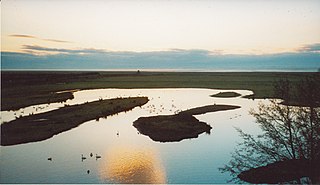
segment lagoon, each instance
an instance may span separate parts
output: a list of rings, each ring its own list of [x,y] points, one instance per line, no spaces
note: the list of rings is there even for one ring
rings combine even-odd
[[[230,161],[232,152],[240,139],[234,127],[238,127],[249,133],[258,134],[260,130],[253,117],[248,112],[251,108],[256,108],[259,102],[268,103],[268,100],[252,100],[240,97],[228,98],[209,97],[211,95],[230,90],[199,89],[191,88],[171,88],[167,89],[111,89],[85,90],[74,92],[74,99],[61,103],[55,103],[32,106],[16,111],[1,111],[1,122],[13,120],[17,116],[50,111],[66,105],[71,105],[103,99],[108,99],[120,97],[140,97],[147,96],[150,101],[146,104],[129,111],[97,120],[88,121],[75,128],[43,141],[11,146],[1,146],[1,168],[0,183],[227,183],[230,178],[229,174],[220,172],[218,168],[222,167]],[[200,121],[207,123],[213,128],[210,134],[202,134],[197,138],[183,140],[179,142],[168,142],[164,143],[154,141],[147,136],[141,134],[131,124],[140,117],[144,117],[160,115],[171,115],[184,110],[214,104],[225,104],[242,106],[239,109],[208,113],[194,116]],[[249,90],[232,90],[243,96],[253,94]],[[86,160],[81,160],[81,153],[85,156]],[[96,159],[94,154],[101,155],[101,158]],[[52,161],[46,160],[51,157]],[[91,152],[94,156],[90,157]]]

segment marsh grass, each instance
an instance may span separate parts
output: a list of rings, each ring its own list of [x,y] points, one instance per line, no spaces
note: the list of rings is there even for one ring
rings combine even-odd
[[[64,101],[73,97],[69,94],[58,94],[52,97],[53,93],[60,91],[78,89],[82,90],[87,89],[116,88],[199,88],[251,90],[255,93],[251,98],[276,98],[273,89],[274,83],[279,80],[285,78],[294,84],[308,76],[312,76],[320,73],[314,73],[274,72],[193,72],[148,72],[140,71],[140,73],[132,72],[56,72],[36,71],[32,72],[22,71],[1,71],[1,110],[13,110],[33,105]]]

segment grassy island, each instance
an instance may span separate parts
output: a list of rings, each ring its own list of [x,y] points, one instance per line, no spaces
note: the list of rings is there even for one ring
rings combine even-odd
[[[148,102],[148,97],[135,97],[133,98],[122,98],[102,100],[87,103],[68,106],[63,107],[56,110],[51,111],[43,113],[26,116],[17,119],[9,122],[3,123],[1,126],[1,145],[5,146],[25,143],[39,141],[47,139],[55,135],[60,133],[71,129],[76,127],[85,122],[90,120],[97,119],[111,115],[121,112],[130,110],[137,106],[142,106]]]
[[[197,138],[199,134],[205,132],[209,133],[212,128],[211,126],[203,122],[201,122],[191,115],[185,114],[179,114],[175,115],[167,115],[147,117],[141,117],[134,122],[133,126],[137,128],[139,132],[150,137],[153,141],[168,142],[180,141],[188,138]]]
[[[211,96],[211,97],[226,98],[230,98],[237,97],[241,96],[241,94],[234,92],[222,92],[212,95]]]
[[[223,105],[210,105],[208,106],[200,107],[187,110],[174,115],[164,115],[148,117],[141,117],[134,122],[133,126],[137,128],[139,132],[150,137],[153,141],[167,142],[182,141],[180,140],[191,138],[197,138],[199,134],[204,132],[209,133],[212,128],[211,126],[203,122],[201,122],[192,115],[205,114],[203,113],[235,109],[240,108],[239,106]]]
[[[204,114],[209,112],[213,112],[229,110],[236,109],[240,108],[240,106],[230,105],[206,105],[208,106],[204,106],[190,109],[180,112],[180,114],[184,114],[197,115]]]

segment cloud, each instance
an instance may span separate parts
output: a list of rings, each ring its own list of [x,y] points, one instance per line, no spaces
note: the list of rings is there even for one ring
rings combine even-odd
[[[256,70],[269,71],[285,70],[292,71],[316,71],[320,66],[320,54],[313,51],[319,51],[319,45],[310,45],[304,47],[303,51],[297,52],[274,54],[251,55],[227,54],[220,54],[220,51],[194,50],[173,49],[165,51],[137,52],[125,51],[113,51],[91,48],[71,49],[46,47],[34,45],[23,45],[24,55],[21,55],[4,53],[1,58],[3,61],[2,66],[6,69],[20,69],[27,68],[47,69],[51,68],[62,69],[190,69],[213,70],[232,70],[237,71],[241,70],[256,71]]]
[[[36,38],[36,37],[31,35],[17,34],[8,35],[11,37],[26,38]]]
[[[320,43],[314,43],[316,44],[312,44],[306,45],[302,47],[297,51],[301,52],[307,52],[320,53]]]
[[[29,53],[44,52],[65,53],[63,54],[91,54],[104,53],[107,51],[100,49],[95,49],[91,48],[85,49],[69,49],[53,48],[45,47],[34,45],[23,45],[22,49],[28,51]]]
[[[192,50],[176,49],[172,49],[168,51],[157,51],[143,52],[121,51],[107,51],[107,50],[91,48],[75,49],[54,48],[46,47],[35,45],[23,45],[22,48],[25,51],[29,53],[40,53],[38,52],[46,53],[44,52],[51,53],[76,54],[104,54],[109,56],[120,57],[152,57],[173,58],[178,58],[184,56],[207,56],[211,53],[210,52],[206,50],[198,50],[194,49]]]
[[[25,53],[18,53],[2,52],[1,59],[2,69],[183,69],[219,70],[232,70],[237,71],[241,70],[256,71],[256,70],[269,71],[285,70],[292,71],[316,71],[320,66],[319,44],[302,46],[300,52],[292,52],[276,54],[247,55],[231,54],[220,54],[221,51],[194,50],[174,49],[163,51],[140,52],[124,51],[113,51],[101,49],[89,48],[77,48],[73,49],[46,47],[35,45],[23,45],[22,49]]]
[[[126,69],[141,70],[154,69],[158,70],[165,69],[197,70],[202,71],[283,71],[317,71],[320,67],[320,54],[309,52],[299,53],[293,53],[269,55],[203,55],[198,53],[188,54],[175,53],[170,51],[156,52],[147,52],[143,53],[135,52],[120,52],[104,51],[93,49],[81,49],[73,50],[54,48],[48,48],[36,46],[26,46],[26,48],[33,49],[30,53],[18,53],[2,52],[1,59],[1,68],[4,69],[64,69],[102,70],[119,69],[117,70]],[[50,52],[60,52],[53,55],[40,55],[36,53],[41,51]],[[79,54],[87,52],[91,54],[83,55]]]
[[[43,39],[41,40],[53,42],[64,43],[72,43],[69,41],[60,40],[52,39]]]
[[[51,42],[64,43],[72,43],[69,41],[55,39],[41,38],[35,36],[23,34],[13,34],[8,36],[11,36],[9,37],[24,38],[28,38],[40,40]]]

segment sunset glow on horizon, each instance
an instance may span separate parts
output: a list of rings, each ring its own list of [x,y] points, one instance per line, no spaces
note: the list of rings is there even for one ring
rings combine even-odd
[[[47,50],[37,53],[27,46],[33,46],[57,49],[93,49],[105,51],[128,51],[135,52],[168,51],[175,49],[190,50],[196,49],[209,51],[213,53],[228,54],[249,54],[253,55],[292,52],[296,52],[305,46],[320,43],[320,1],[264,1],[260,0],[254,1],[247,0],[241,1],[196,1],[192,0],[174,1],[162,1],[158,0],[146,1],[141,0],[133,1],[75,1],[71,0],[63,1],[39,1],[35,0],[25,1],[21,0],[15,1],[3,0],[1,6],[2,30],[1,34],[2,44],[2,52],[16,52],[41,54],[51,54]]]

